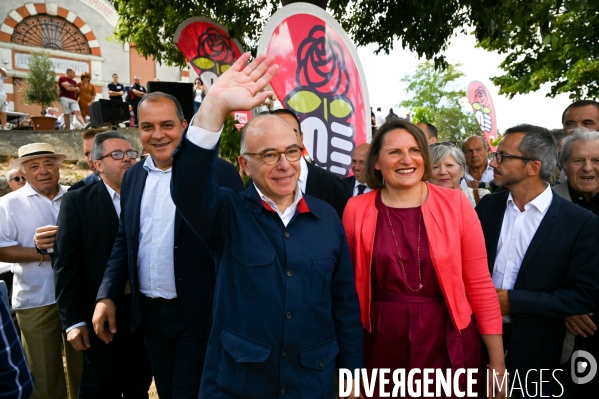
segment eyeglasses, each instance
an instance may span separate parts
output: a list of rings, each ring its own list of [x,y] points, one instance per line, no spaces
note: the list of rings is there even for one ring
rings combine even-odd
[[[83,76],[80,78],[85,79],[90,79],[90,77],[88,76]]]
[[[511,158],[523,160],[528,161],[534,161],[537,159],[533,158],[520,156],[502,153],[500,152],[494,152],[493,155],[494,156],[497,163],[502,163],[505,157],[506,158]]]
[[[13,181],[13,180],[17,182],[20,182],[22,180],[25,182],[26,181],[25,177],[18,176],[13,178],[12,178],[8,181]]]
[[[434,143],[429,146],[431,148],[442,145],[444,146],[451,147],[457,147],[457,143],[453,141],[446,141],[444,142],[438,142]]]
[[[98,158],[98,160],[101,160],[109,156],[110,156],[115,160],[119,160],[123,159],[126,153],[128,157],[132,159],[136,159],[138,156],[138,152],[134,150],[124,151],[114,151],[105,155],[101,156],[103,157]]]
[[[261,159],[264,163],[268,165],[277,164],[281,158],[281,154],[285,154],[286,159],[291,162],[299,160],[301,156],[303,148],[298,146],[290,148],[283,152],[274,151],[274,150],[267,151],[260,153],[249,153],[247,152],[242,155],[248,155],[255,156]]]

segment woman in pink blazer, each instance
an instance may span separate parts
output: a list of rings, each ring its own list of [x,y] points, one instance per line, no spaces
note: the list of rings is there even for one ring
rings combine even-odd
[[[355,269],[355,277],[365,335],[364,355],[367,368],[413,369],[436,368],[442,369],[479,368],[478,381],[485,382],[487,361],[481,343],[481,337],[488,354],[488,367],[503,379],[505,368],[502,340],[502,320],[498,299],[488,270],[483,235],[476,213],[462,192],[443,188],[426,183],[431,174],[432,160],[426,137],[418,127],[404,120],[394,120],[383,125],[373,138],[367,160],[367,183],[374,191],[352,198],[345,209],[343,220]],[[459,385],[465,388],[466,380],[462,378]],[[486,387],[482,383],[479,388],[482,395]]]

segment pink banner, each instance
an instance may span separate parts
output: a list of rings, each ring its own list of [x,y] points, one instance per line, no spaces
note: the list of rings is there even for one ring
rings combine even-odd
[[[227,70],[244,52],[242,47],[237,40],[230,38],[227,29],[221,25],[207,18],[201,17],[193,17],[182,22],[175,33],[174,42],[200,77],[205,85],[209,88],[219,76]],[[231,114],[239,122],[236,126],[241,129],[251,118],[251,112],[238,111]]]
[[[494,146],[490,143],[497,138],[497,118],[493,102],[487,88],[480,81],[474,81],[469,84],[467,91],[467,96],[476,118],[491,149],[494,150]]]
[[[259,44],[258,53],[266,53],[274,57],[280,68],[278,73],[271,82],[272,88],[284,107],[295,112],[300,119],[306,148],[316,165],[346,177],[350,169],[352,148],[370,139],[370,113],[366,85],[359,59],[353,45],[341,27],[323,9],[304,3],[296,3],[282,8],[269,20]]]

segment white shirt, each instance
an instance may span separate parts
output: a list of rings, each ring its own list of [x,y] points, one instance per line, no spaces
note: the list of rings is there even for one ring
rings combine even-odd
[[[0,96],[6,96],[6,92],[4,86],[4,80],[8,79],[8,76],[6,76],[6,77],[0,74]],[[6,102],[6,99],[5,100]]]
[[[118,193],[114,190],[105,182],[103,182],[105,185],[107,189],[117,214],[117,216],[120,220],[121,209],[120,200],[120,194]]]
[[[495,287],[509,290],[513,290],[523,259],[536,232],[552,201],[553,195],[551,188],[548,184],[546,189],[534,199],[525,205],[522,213],[515,204],[511,193],[509,194],[498,243],[496,259],[494,265],[492,279]],[[511,323],[511,317],[504,316],[504,322]]]
[[[165,171],[155,167],[151,156],[147,155],[143,167],[148,173],[142,197],[140,216],[139,251],[137,261],[140,293],[151,298],[158,298],[173,299],[177,297],[174,273],[174,231],[176,208],[171,198],[170,189],[172,171],[171,167]]]
[[[386,118],[385,117],[381,111],[376,111],[375,114],[375,119],[376,127],[379,128],[386,122]]]
[[[494,180],[493,169],[490,165],[489,159],[487,162],[487,166],[481,177],[480,182],[490,183]],[[470,174],[469,170],[469,166],[466,166],[465,171],[464,177],[460,184],[463,189],[468,187],[467,183],[471,181],[475,180]]]
[[[309,171],[308,170],[307,161],[303,158],[305,157],[301,157],[300,160],[300,174],[298,180],[298,184],[302,192],[305,193],[306,189],[307,180]]]
[[[35,191],[28,181],[23,187],[0,198],[0,247],[19,246],[29,248],[34,248],[33,238],[37,228],[49,225],[56,225],[62,197],[66,191],[60,184],[58,194],[51,200]],[[39,261],[14,263],[12,269],[14,273],[12,303],[13,307],[20,310],[45,306],[55,304],[55,294],[53,272],[50,261],[44,261],[39,266]]]
[[[215,148],[220,138],[222,131],[222,129],[217,133],[210,132],[196,126],[190,126],[187,133],[187,139],[192,143],[202,148],[210,150]],[[299,179],[293,202],[282,214],[274,202],[263,194],[254,184],[254,186],[261,199],[267,203],[272,209],[276,211],[286,227],[293,217],[297,208],[299,202],[303,196],[301,187],[300,189]],[[299,165],[303,162],[307,162],[302,158]],[[307,164],[306,166],[306,177],[307,175]]]
[[[356,178],[354,188],[352,193],[352,197],[357,196],[359,191],[358,190],[358,186],[361,184],[365,185],[366,187],[363,192],[363,194],[367,193],[373,190],[363,183],[360,183]]]

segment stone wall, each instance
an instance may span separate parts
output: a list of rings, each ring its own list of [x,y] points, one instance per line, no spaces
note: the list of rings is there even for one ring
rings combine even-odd
[[[0,130],[0,163],[6,163],[18,157],[18,148],[24,145],[36,142],[45,142],[51,144],[56,152],[64,154],[68,157],[65,162],[76,164],[83,169],[88,169],[87,164],[83,155],[82,139],[81,136],[84,131],[68,131],[64,130],[48,131],[34,131]],[[130,141],[135,149],[141,153],[142,147],[140,142],[138,129],[119,129]],[[6,170],[0,171],[0,197],[10,191],[6,182],[5,176]]]
[[[6,162],[18,157],[18,148],[24,145],[37,142],[43,142],[51,144],[57,153],[61,153],[67,155],[66,162],[76,163],[80,160],[84,160],[81,134],[84,132],[80,130],[76,131],[57,130],[49,131],[31,131],[0,130],[0,162]],[[141,151],[142,147],[139,138],[138,129],[119,129],[131,142],[136,150]]]

